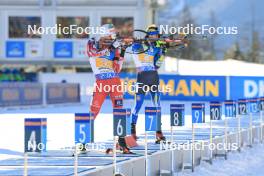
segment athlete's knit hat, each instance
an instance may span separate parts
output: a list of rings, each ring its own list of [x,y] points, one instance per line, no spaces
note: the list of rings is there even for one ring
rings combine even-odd
[[[146,30],[148,35],[158,35],[159,34],[159,30],[157,26],[154,24],[150,25],[149,25]]]
[[[104,33],[100,35],[100,39],[102,37],[111,36],[113,39],[116,38],[116,33],[117,33],[115,28],[113,24],[105,24],[101,26],[105,32]]]

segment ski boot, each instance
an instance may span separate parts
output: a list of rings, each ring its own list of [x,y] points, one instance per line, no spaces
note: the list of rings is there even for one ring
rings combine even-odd
[[[160,142],[166,142],[166,138],[163,134],[162,131],[156,131],[156,139],[155,143],[158,144],[160,144]]]
[[[118,150],[122,151],[123,154],[134,154],[134,153],[130,151],[130,150],[127,146],[126,144],[125,137],[119,137],[118,142],[116,145],[116,149],[120,149]],[[106,151],[106,155],[107,154],[113,153],[113,149],[112,148],[108,148]]]

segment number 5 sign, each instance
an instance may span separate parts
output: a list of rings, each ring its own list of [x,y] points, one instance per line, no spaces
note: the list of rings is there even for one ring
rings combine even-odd
[[[157,131],[161,130],[161,108],[159,107],[145,107],[145,131]]]
[[[113,125],[114,129],[113,130],[113,135],[116,136],[125,136],[130,135],[131,131],[131,126],[130,113],[131,113],[130,109],[114,109],[113,116],[114,114]]]
[[[170,123],[171,125],[172,126],[184,126],[184,104],[171,104],[170,107],[170,111],[171,121],[170,119],[171,123]]]
[[[83,144],[90,143],[94,142],[94,120],[92,114],[88,113],[76,113],[75,116],[75,142],[76,144],[81,143]]]
[[[204,119],[203,113],[204,105],[201,103],[193,103],[192,106],[192,123],[204,123],[205,121],[205,117]]]

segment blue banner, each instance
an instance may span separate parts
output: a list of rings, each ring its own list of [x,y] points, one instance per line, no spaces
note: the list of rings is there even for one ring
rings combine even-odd
[[[264,96],[264,77],[256,77],[238,76],[231,76],[230,79],[230,98],[236,100],[242,98],[251,98],[260,96]]]
[[[25,56],[25,42],[23,41],[7,41],[6,44],[6,57],[9,58],[24,58]]]
[[[192,76],[170,75],[160,75],[160,86],[159,88],[162,93],[161,96],[161,100],[174,100],[195,101],[224,101],[226,98],[226,78],[223,76]],[[127,84],[128,89],[124,97],[127,98],[134,98],[134,90],[132,85],[135,85],[136,81],[136,74],[128,74],[122,73],[120,76],[124,84]]]
[[[70,41],[57,41],[55,42],[54,43],[54,58],[72,58],[73,56],[73,43]]]

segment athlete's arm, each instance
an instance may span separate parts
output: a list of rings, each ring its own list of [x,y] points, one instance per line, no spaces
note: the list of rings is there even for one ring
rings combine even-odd
[[[154,57],[154,65],[156,69],[159,69],[164,61],[165,57],[165,53],[167,52],[167,48],[165,44],[160,42],[161,41],[156,41],[156,47],[158,50],[158,51]]]
[[[113,63],[113,67],[115,71],[115,72],[119,73],[122,69],[122,66],[124,61],[125,49],[115,49],[115,57]]]

